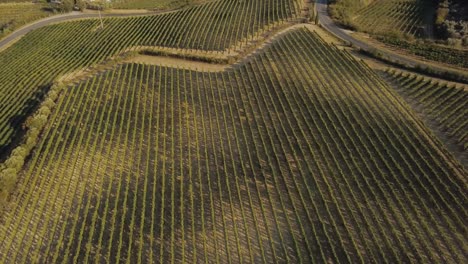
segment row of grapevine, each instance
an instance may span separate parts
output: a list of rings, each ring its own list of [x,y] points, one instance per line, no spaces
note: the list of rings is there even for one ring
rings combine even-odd
[[[423,42],[410,42],[402,39],[391,37],[384,36],[380,36],[376,39],[384,43],[399,49],[403,49],[408,52],[412,54],[416,55],[424,59],[431,60],[448,64],[451,64],[459,67],[468,68],[468,50],[464,49],[456,49],[440,45]]]
[[[6,3],[10,4],[15,3],[23,3],[26,1],[22,0],[0,0],[0,3]]]
[[[67,89],[58,102],[51,121],[21,177],[16,194],[0,219],[0,262],[25,263],[33,262],[172,263],[189,262],[244,263],[300,262],[307,263],[344,262],[357,263],[466,262],[466,172],[421,125],[408,106],[371,70],[342,51],[325,43],[318,35],[304,28],[286,34],[244,62],[222,72],[206,72],[138,64],[124,64]]]
[[[359,29],[371,33],[382,34],[386,34],[390,32],[399,32],[414,35],[421,35],[425,34],[424,30],[425,24],[425,12],[427,12],[427,6],[432,5],[431,1],[423,0],[376,0],[368,6],[360,10],[357,14],[355,21],[356,24]]]
[[[431,118],[428,118],[436,121],[442,130],[446,132],[450,137],[454,139],[461,149],[466,150],[468,146],[468,100],[468,88],[462,85],[449,84],[423,77],[419,75],[388,69],[386,73],[397,86],[397,91],[410,103],[414,103],[424,110],[420,111]]]
[[[287,20],[294,18],[297,14],[300,0],[256,0],[236,1],[220,0],[184,9],[180,11],[157,15],[126,18],[112,18],[104,19],[104,28],[100,29],[100,22],[94,19],[70,22],[48,26],[31,32],[11,47],[0,53],[0,124],[0,150],[11,142],[21,128],[21,124],[41,99],[41,96],[58,76],[93,65],[132,47],[141,46],[157,46],[208,51],[223,51],[234,47],[244,41],[248,41],[261,31]]]
[[[32,21],[52,15],[53,13],[44,9],[46,5],[39,3],[24,2],[22,3],[0,3],[0,39],[17,28]]]
[[[157,10],[172,9],[179,8],[186,5],[201,2],[198,0],[161,0],[157,1],[147,0],[116,0],[109,4],[112,8],[119,9],[142,9]]]

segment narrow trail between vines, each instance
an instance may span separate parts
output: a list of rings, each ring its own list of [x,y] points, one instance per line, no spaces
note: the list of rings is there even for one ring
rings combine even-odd
[[[283,35],[294,29],[304,28],[317,33],[327,42],[336,42],[327,37],[322,29],[314,25],[310,24],[301,23],[299,24],[293,24],[283,28],[279,29],[275,32],[268,32],[269,36],[261,38],[246,46],[244,50],[217,52],[205,52],[193,50],[172,48],[153,46],[138,46],[127,49],[103,63],[71,72],[57,78],[58,81],[64,84],[81,81],[94,75],[99,72],[110,70],[119,64],[130,63],[138,63],[150,65],[155,65],[179,68],[197,71],[216,72],[220,72],[244,63],[253,57],[266,47],[272,44]]]

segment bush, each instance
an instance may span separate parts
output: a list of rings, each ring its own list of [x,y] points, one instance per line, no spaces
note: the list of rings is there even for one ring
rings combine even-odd
[[[48,98],[43,102],[43,106],[45,107],[52,108],[55,104],[53,100],[55,100],[57,97],[57,93],[54,91],[52,91],[50,92],[55,94],[49,96],[49,98]]]
[[[468,46],[468,35],[465,35],[462,40],[462,45],[464,46]]]
[[[13,154],[10,158],[5,161],[5,164],[8,168],[12,169],[16,169],[14,170],[19,171],[21,168],[23,166],[25,157],[14,155]]]
[[[78,1],[77,2],[76,6],[79,10],[83,11],[82,10],[86,9],[86,2],[81,0],[80,0]]]
[[[55,105],[54,101],[58,98],[59,93],[63,89],[63,85],[59,85],[55,84],[48,93],[46,98],[39,109],[34,116],[28,118],[25,125],[28,130],[25,139],[22,144],[14,149],[11,153],[9,158],[2,164],[0,164],[0,210],[2,209],[9,194],[16,183],[17,175],[23,166],[27,156],[29,155],[32,149],[36,146],[40,132],[45,126],[52,109]]]
[[[462,46],[462,40],[460,39],[454,38],[450,38],[447,40],[447,44],[450,46],[457,48],[461,48]]]
[[[106,2],[102,3],[90,2],[86,2],[86,8],[94,10],[100,10],[102,11],[107,9],[111,6]]]
[[[17,171],[14,169],[6,169],[0,172],[0,190],[4,191],[5,190],[10,190],[14,184],[15,184]]]
[[[436,12],[436,17],[435,24],[439,25],[445,22],[446,20],[446,18],[449,13],[449,9],[444,7],[440,8],[438,8]]]
[[[37,128],[39,129],[43,127],[47,121],[47,116],[42,114],[39,115],[34,117],[31,122],[31,127]]]
[[[23,147],[20,146],[13,150],[11,155],[14,156],[18,156],[25,157],[27,154],[27,149]]]
[[[4,206],[6,201],[16,182],[17,175],[17,171],[14,169],[7,168],[9,169],[3,169],[0,173],[0,211]]]
[[[54,12],[69,12],[73,11],[74,5],[74,0],[61,0],[61,2],[59,3],[51,3],[49,4],[49,8]]]
[[[44,106],[42,106],[38,111],[38,113],[45,116],[49,116],[51,112],[52,111],[48,108],[50,107]]]

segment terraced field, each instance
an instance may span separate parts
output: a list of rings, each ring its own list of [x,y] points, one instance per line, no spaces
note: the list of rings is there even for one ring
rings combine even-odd
[[[399,71],[392,71],[390,70],[386,72],[396,84],[402,89],[397,90],[408,102],[416,105],[422,108],[421,112],[428,116],[437,123],[441,130],[447,133],[453,139],[454,139],[461,149],[467,150],[468,146],[468,87],[460,85],[451,85],[413,74],[404,73]]]
[[[400,97],[364,64],[353,59],[349,54],[323,42],[318,35],[305,29],[290,32],[242,63],[222,72],[206,72],[137,64],[124,64],[69,88],[61,95],[43,136],[20,178],[16,193],[0,219],[0,262],[9,263],[51,262],[160,263],[198,262],[301,263],[347,262],[406,263],[410,262],[467,263],[466,208],[466,172],[431,135]]]
[[[223,51],[236,48],[257,37],[263,32],[296,17],[303,1],[295,0],[282,0],[236,1],[220,0],[170,13],[151,16],[104,19],[104,27],[101,28],[99,20],[85,20],[52,25],[31,32],[10,48],[0,53],[0,65],[9,65],[0,69],[0,153],[5,152],[7,148],[21,132],[21,125],[34,110],[38,103],[57,77],[101,62],[135,46],[156,46],[205,51]]]
[[[427,12],[429,12],[432,5],[431,0],[375,0],[366,7],[357,12],[354,22],[360,30],[371,33],[382,34],[387,34],[393,32],[400,32],[406,34],[418,36],[425,36],[427,27],[429,21],[426,21]]]

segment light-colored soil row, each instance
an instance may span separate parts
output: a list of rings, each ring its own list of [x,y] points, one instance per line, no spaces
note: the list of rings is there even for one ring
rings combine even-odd
[[[122,51],[119,55],[112,58],[101,64],[91,67],[78,70],[57,78],[57,82],[64,84],[68,84],[73,82],[77,82],[96,74],[96,73],[108,70],[122,63],[141,63],[151,65],[156,65],[188,69],[197,71],[216,72],[224,71],[228,68],[247,60],[254,55],[260,50],[273,43],[277,39],[288,32],[295,29],[302,28],[307,28],[308,30],[317,32],[326,42],[338,44],[338,40],[326,34],[324,30],[314,25],[302,23],[288,26],[279,30],[275,33],[271,33],[263,39],[260,38],[253,41],[242,50],[218,52],[212,52],[184,49],[179,49],[163,47],[154,47],[138,46]]]

